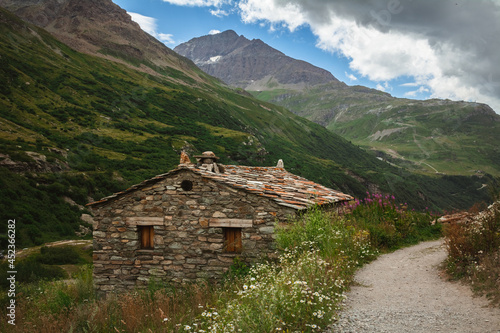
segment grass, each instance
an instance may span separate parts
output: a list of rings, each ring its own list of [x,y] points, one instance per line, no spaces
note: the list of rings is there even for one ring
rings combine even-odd
[[[289,108],[293,112],[319,124],[368,150],[376,149],[383,152],[396,151],[405,158],[392,161],[398,165],[408,168],[408,162],[412,162],[411,170],[429,175],[435,174],[435,170],[419,162],[424,161],[436,168],[440,172],[456,175],[474,175],[478,169],[493,175],[499,175],[498,150],[494,143],[498,141],[499,133],[498,123],[490,120],[491,115],[481,114],[482,106],[471,103],[432,100],[420,101],[394,98],[356,87],[331,87],[324,85],[301,91],[296,91],[287,95],[278,97],[286,92],[272,90],[253,92],[256,98]],[[374,141],[372,135],[378,131],[406,128]]]
[[[367,193],[367,197],[363,200],[356,200],[352,203],[347,204],[345,208],[351,211],[350,217],[351,223],[369,232],[371,243],[379,249],[392,251],[403,246],[412,245],[419,242],[439,238],[442,234],[440,224],[433,222],[436,218],[428,209],[423,213],[408,209],[408,203],[397,204],[394,196]]]
[[[351,212],[343,216],[313,208],[286,226],[276,226],[276,242],[278,250],[275,256],[264,258],[249,267],[237,259],[224,280],[217,284],[200,282],[182,286],[151,280],[147,288],[119,295],[112,295],[107,299],[97,299],[94,294],[92,279],[92,266],[84,265],[71,282],[40,281],[33,283],[19,283],[16,299],[16,326],[7,325],[5,321],[0,322],[0,331],[5,332],[236,332],[321,332],[337,318],[345,292],[350,288],[355,271],[365,263],[375,258],[380,250],[370,242],[370,232],[362,227],[359,211],[354,219],[356,210],[363,210],[366,218],[369,210],[377,209],[370,216],[381,216],[380,209],[367,202],[360,202]],[[427,235],[426,223],[415,225],[415,234]],[[399,214],[403,220],[418,214],[425,220],[427,213]],[[399,244],[406,244],[404,238]],[[369,225],[365,218],[364,225]]]
[[[475,216],[471,222],[451,224],[445,228],[446,243],[448,251],[448,256],[446,262],[446,271],[452,279],[465,281],[469,283],[474,291],[478,294],[486,296],[494,306],[500,307],[500,201],[496,201],[494,204],[480,212],[477,209],[472,212]]]
[[[68,278],[78,271],[80,266],[92,263],[92,249],[88,247],[88,242],[81,242],[82,244],[75,245],[49,246],[37,247],[17,253],[16,257],[15,266],[17,272],[16,281],[25,284],[31,284],[43,281],[51,281]],[[0,262],[0,288],[8,288],[8,280],[7,282],[8,261]]]

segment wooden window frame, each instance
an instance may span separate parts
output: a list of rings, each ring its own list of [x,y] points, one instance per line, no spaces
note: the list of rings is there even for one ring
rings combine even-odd
[[[139,239],[140,245],[140,249],[154,249],[154,226],[152,225],[146,225],[142,226],[138,226]]]
[[[225,252],[228,253],[241,253],[242,249],[242,228],[226,227],[224,229],[223,227],[224,236]]]

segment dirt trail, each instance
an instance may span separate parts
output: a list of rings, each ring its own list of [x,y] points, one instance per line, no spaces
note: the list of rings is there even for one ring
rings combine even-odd
[[[338,321],[328,332],[427,332],[500,333],[500,309],[488,307],[488,302],[483,298],[473,297],[470,287],[457,283],[447,281],[439,276],[439,266],[446,258],[446,250],[442,240],[426,242],[388,254],[380,256],[377,260],[361,269],[355,277],[356,286],[352,287],[345,304],[345,309]]]

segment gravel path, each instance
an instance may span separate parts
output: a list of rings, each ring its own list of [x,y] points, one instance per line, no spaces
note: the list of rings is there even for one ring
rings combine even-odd
[[[442,240],[421,243],[418,245],[380,256],[377,260],[362,268],[355,276],[355,285],[347,295],[345,309],[341,314],[338,322],[333,325],[328,332],[426,332],[500,333],[500,309],[488,307],[488,303],[484,298],[473,297],[469,287],[458,283],[447,281],[440,277],[438,267],[446,258],[446,250]]]

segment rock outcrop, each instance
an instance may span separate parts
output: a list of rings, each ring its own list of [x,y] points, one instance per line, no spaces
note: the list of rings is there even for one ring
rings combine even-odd
[[[137,23],[133,21],[128,13],[110,0],[0,0],[0,6],[5,8],[27,21],[45,29],[61,41],[80,52],[127,62],[131,59],[138,60],[143,62],[142,70],[146,71],[146,66],[153,70],[152,65],[160,67],[170,67],[184,71],[191,69],[192,74],[196,75],[193,64],[188,60],[178,55],[155,38],[143,31]]]

